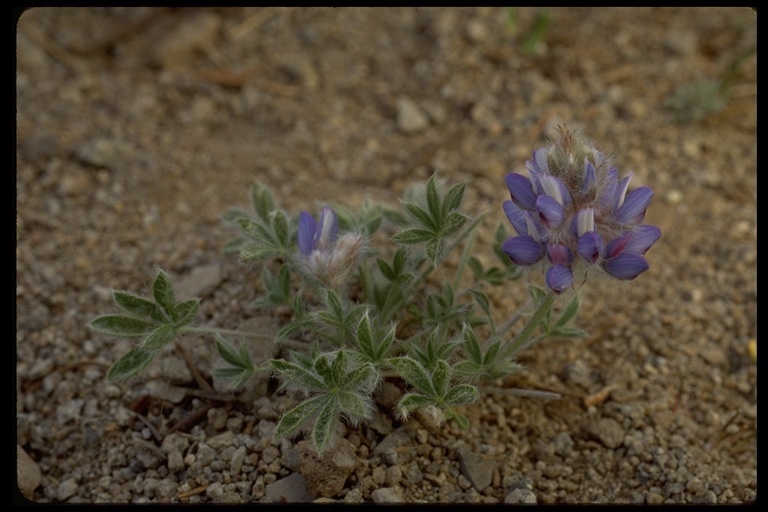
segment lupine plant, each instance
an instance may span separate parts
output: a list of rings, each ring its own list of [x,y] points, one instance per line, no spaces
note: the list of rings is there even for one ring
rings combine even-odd
[[[316,217],[304,210],[295,215],[278,208],[269,189],[257,184],[251,190],[252,211],[230,210],[223,217],[239,233],[223,249],[260,268],[263,293],[253,306],[266,310],[280,308],[291,312],[273,341],[291,349],[260,366],[251,360],[246,343],[255,334],[195,325],[200,299],[177,302],[168,274],[158,270],[150,298],[115,290],[112,297],[122,313],[95,317],[89,327],[106,334],[137,339],[137,346],[114,363],[107,377],[118,383],[138,376],[155,357],[182,335],[211,335],[225,366],[216,371],[238,388],[258,372],[267,371],[280,380],[284,391],[298,394],[300,401],[280,418],[275,435],[294,437],[306,427],[319,454],[333,447],[341,421],[353,426],[372,418],[376,393],[385,377],[400,379],[404,391],[394,411],[402,422],[415,412],[438,423],[451,419],[466,429],[468,422],[461,409],[477,399],[481,383],[507,376],[519,369],[518,353],[546,337],[575,338],[586,334],[572,324],[579,308],[578,291],[593,271],[627,282],[650,268],[644,255],[662,234],[657,227],[641,223],[653,193],[646,185],[629,192],[630,174],[620,179],[616,166],[577,132],[561,126],[558,140],[534,152],[525,173],[509,172],[505,178],[511,198],[498,204],[516,233],[510,237],[503,222],[498,225],[490,252],[492,266],[476,256],[476,238],[485,214],[472,217],[460,209],[467,184],[447,185],[434,174],[425,184],[409,190],[399,209],[365,202],[357,212],[325,205]],[[530,296],[527,305],[505,319],[491,311],[490,288],[504,286],[527,273],[530,282],[520,291]],[[543,283],[536,284],[535,267],[544,267]]]

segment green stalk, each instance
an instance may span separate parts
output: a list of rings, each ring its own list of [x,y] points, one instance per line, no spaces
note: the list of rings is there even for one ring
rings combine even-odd
[[[513,354],[519,350],[524,346],[529,346],[525,344],[538,326],[548,310],[551,308],[555,298],[555,294],[549,291],[532,315],[527,324],[519,334],[505,350],[505,354],[508,356]],[[540,340],[537,337],[535,341]]]

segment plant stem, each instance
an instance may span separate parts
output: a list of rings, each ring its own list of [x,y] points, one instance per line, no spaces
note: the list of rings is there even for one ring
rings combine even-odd
[[[553,292],[549,291],[538,306],[529,319],[527,324],[512,342],[504,351],[507,356],[512,355],[525,346],[527,341],[541,322],[542,319],[549,310],[554,302],[555,296]]]

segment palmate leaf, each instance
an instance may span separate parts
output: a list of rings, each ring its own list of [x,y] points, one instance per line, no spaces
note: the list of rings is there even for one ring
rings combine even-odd
[[[251,202],[254,209],[261,219],[268,222],[269,213],[274,210],[275,205],[270,190],[261,184],[255,183],[251,188]]]
[[[298,385],[301,388],[307,388],[313,390],[321,390],[326,389],[326,384],[317,374],[304,367],[297,364],[286,361],[282,359],[272,359],[269,364],[273,371],[292,384]]]
[[[318,452],[322,453],[326,450],[334,439],[335,432],[339,419],[339,412],[333,400],[325,400],[325,402],[320,410],[311,436],[314,444]]]
[[[354,392],[343,392],[338,394],[338,406],[342,413],[353,423],[369,419],[371,416],[373,408],[372,401],[369,396]]]
[[[473,402],[479,398],[479,391],[475,386],[468,384],[459,384],[453,387],[444,395],[444,402],[453,405],[460,405]]]
[[[427,206],[432,218],[437,219],[438,223],[444,216],[442,210],[437,189],[436,180],[436,174],[433,174],[428,181],[426,187],[426,196]]]
[[[433,238],[427,242],[425,249],[426,250],[427,258],[429,259],[433,266],[437,266],[442,255],[445,245],[443,238]]]
[[[118,383],[137,375],[150,363],[155,352],[146,350],[139,347],[133,349],[116,361],[110,369],[107,376],[110,381]]]
[[[251,378],[255,372],[255,369],[246,369],[231,367],[229,368],[219,368],[214,370],[214,374],[219,378],[231,381],[230,388],[233,389],[237,389],[243,386],[245,382]]]
[[[435,395],[436,393],[429,374],[422,364],[410,357],[406,356],[402,356],[388,360],[389,363],[400,375],[404,379],[414,387],[430,395]]]
[[[144,341],[139,346],[151,351],[157,351],[172,341],[176,334],[174,326],[169,324],[165,324],[158,327],[150,333]]]
[[[414,203],[408,202],[404,202],[403,205],[412,217],[420,223],[426,230],[434,232],[438,229],[438,224],[429,212],[425,211],[422,207]]]
[[[158,304],[148,299],[123,291],[113,290],[112,296],[115,303],[119,307],[125,312],[134,317],[147,317],[158,322],[167,322],[169,319]]]
[[[320,395],[308,399],[302,402],[292,409],[283,414],[278,423],[275,430],[275,437],[291,437],[300,427],[322,407],[326,404],[328,400],[326,396]]]
[[[400,411],[400,415],[406,419],[411,412],[417,409],[431,405],[434,405],[434,399],[423,394],[408,392],[402,396],[396,407]]]
[[[432,384],[435,390],[437,396],[445,396],[448,391],[450,381],[451,373],[449,365],[445,360],[442,359],[437,361],[431,376]]]
[[[170,279],[166,273],[162,270],[158,270],[156,277],[153,284],[153,297],[155,301],[170,317],[174,316],[176,302]]]
[[[466,186],[466,183],[462,182],[453,186],[446,194],[443,201],[443,213],[446,214],[455,210],[460,206]]]
[[[93,329],[99,332],[110,335],[129,338],[135,338],[144,337],[157,327],[156,323],[146,321],[131,317],[120,315],[102,315],[92,320],[88,325]]]
[[[235,350],[225,339],[218,335],[216,337],[216,345],[218,353],[226,362],[235,367],[241,369],[253,369],[254,365],[248,352],[244,344],[240,342],[239,350]]]
[[[198,311],[200,303],[200,298],[195,298],[183,302],[175,306],[174,313],[175,326],[180,327],[186,325],[192,321],[196,315]]]
[[[434,239],[436,235],[432,232],[424,229],[411,228],[400,232],[393,236],[393,240],[398,243],[409,245],[428,241]]]

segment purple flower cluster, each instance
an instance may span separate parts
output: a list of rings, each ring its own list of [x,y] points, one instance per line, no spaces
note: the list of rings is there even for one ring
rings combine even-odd
[[[604,154],[583,140],[578,133],[559,125],[560,137],[553,145],[534,151],[532,159],[526,162],[529,176],[512,172],[505,175],[511,198],[503,204],[504,211],[518,235],[503,242],[502,249],[516,265],[531,266],[547,258],[550,264],[546,274],[546,285],[558,294],[572,285],[576,268],[584,272],[595,265],[617,279],[632,280],[650,267],[643,254],[662,236],[657,226],[641,224],[654,191],[650,187],[644,186],[627,192],[632,173],[619,181],[618,170]]]

